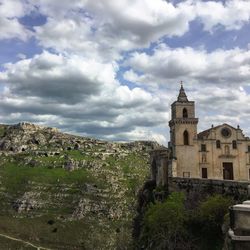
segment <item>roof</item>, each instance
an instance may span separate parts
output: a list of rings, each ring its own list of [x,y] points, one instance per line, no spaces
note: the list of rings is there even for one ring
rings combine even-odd
[[[206,139],[209,135],[211,130],[216,129],[220,127],[227,126],[235,130],[237,129],[228,124],[225,123],[214,127],[212,127],[209,129],[203,131],[199,133],[198,133],[197,137],[199,138],[197,139],[203,139],[205,137]]]
[[[183,86],[182,81],[181,83],[181,87],[179,91],[178,100],[177,98],[178,102],[188,102],[188,99],[184,89]]]

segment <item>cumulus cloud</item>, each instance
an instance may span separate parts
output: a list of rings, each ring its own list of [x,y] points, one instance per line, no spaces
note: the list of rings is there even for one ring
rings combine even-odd
[[[52,54],[46,51],[40,55],[36,55],[34,58],[22,60],[14,64],[9,63],[5,65],[7,70],[3,73],[1,73],[1,79],[8,83],[9,90],[20,96],[37,96],[45,98],[43,99],[61,100],[67,103],[75,103],[87,96],[98,93],[101,87],[104,87],[114,81],[114,66],[110,64],[101,64],[93,60],[87,61],[81,60],[81,58],[77,56],[73,56],[68,58],[61,55]]]
[[[212,31],[212,30],[220,25],[224,27],[228,30],[236,30],[241,28],[245,23],[249,22],[250,18],[250,5],[248,0],[227,0],[224,5],[222,2],[209,1],[205,2],[201,1],[197,1],[195,4],[195,10],[198,16],[201,20],[204,25],[204,29],[208,31]]]
[[[212,36],[215,30],[237,30],[250,21],[250,6],[247,0],[210,1],[190,0],[185,1],[143,0],[132,1],[100,0],[93,1],[89,0],[20,0],[0,0],[0,39],[18,38],[26,42],[32,35],[44,52],[27,58],[19,53],[19,62],[4,64],[0,77],[3,90],[0,102],[0,117],[2,121],[13,122],[24,120],[57,126],[64,130],[111,139],[137,139],[154,138],[165,143],[167,134],[161,129],[166,127],[169,116],[169,105],[176,97],[179,81],[184,80],[191,96],[197,101],[198,113],[202,116],[200,128],[205,128],[203,121],[210,121],[206,112],[214,113],[214,122],[227,118],[230,122],[230,112],[236,112],[236,107],[243,106],[243,102],[249,102],[245,88],[239,89],[238,84],[244,87],[249,84],[250,68],[250,51],[241,49],[219,50],[208,52],[204,49],[197,49],[186,47],[173,49],[163,44],[165,37],[180,37],[190,31],[190,23],[194,21],[202,24],[202,28]],[[22,17],[29,17],[34,14],[45,15],[45,23],[29,26],[33,30],[29,32],[21,22]],[[129,69],[124,74],[124,79],[132,83],[129,87],[119,81],[122,73],[121,63]],[[250,110],[246,104],[241,112],[236,113],[235,122],[245,115]],[[226,91],[226,86],[235,87],[232,91]],[[216,113],[215,106],[219,107],[221,114]],[[210,98],[206,93],[215,93]],[[223,105],[227,105],[226,111]],[[150,49],[156,45],[155,49]]]
[[[17,38],[21,40],[27,40],[27,39],[29,36],[29,32],[19,23],[17,19],[10,19],[2,17],[0,17],[0,40],[5,39]]]
[[[35,28],[36,33],[36,37],[41,45],[47,48],[53,48],[58,51],[65,51],[81,53],[89,57],[94,57],[105,61],[113,59],[117,60],[122,58],[120,52],[149,46],[151,42],[156,42],[160,37],[167,36],[182,35],[188,31],[189,21],[193,19],[193,12],[189,10],[189,5],[184,3],[178,7],[174,7],[171,3],[161,0],[152,1],[148,0],[128,1],[105,1],[101,0],[95,1],[89,1],[73,1],[62,6],[58,6],[58,1],[41,1],[36,4],[44,14],[48,15],[48,19],[46,24]]]
[[[150,83],[148,84],[167,83],[175,83],[181,79],[185,79],[186,82],[205,84],[224,84],[228,85],[249,84],[250,70],[250,51],[237,48],[230,50],[225,50],[219,49],[208,53],[206,50],[196,50],[190,47],[172,49],[164,45],[160,45],[155,49],[153,54],[148,54],[144,52],[134,52],[124,65],[132,67],[123,75],[127,80],[141,84]]]
[[[162,108],[162,99],[140,88],[136,88],[130,89],[126,86],[121,85],[115,78],[115,73],[117,69],[117,65],[111,64],[103,64],[92,61],[88,61],[78,56],[73,55],[69,56],[53,54],[45,50],[43,53],[34,57],[35,58],[21,60],[16,63],[10,63],[5,65],[5,71],[0,74],[0,81],[4,88],[1,98],[0,104],[1,108],[0,114],[2,121],[9,122],[14,122],[24,120],[41,122],[60,127],[66,130],[106,138],[111,135],[131,133],[138,130],[156,126],[166,122],[166,110]]]
[[[24,41],[28,39],[31,35],[31,32],[26,29],[19,21],[18,18],[19,18],[25,15],[31,11],[32,7],[28,4],[27,3],[16,0],[8,1],[10,0],[0,0],[0,40],[4,39],[8,39],[17,38]]]
[[[196,103],[196,113],[199,118],[199,123],[198,127],[200,131],[207,129],[212,125],[219,125],[223,123],[227,123],[235,127],[239,125],[243,128],[244,132],[248,135],[250,135],[250,131],[249,127],[250,119],[249,115],[250,107],[250,97],[247,91],[247,88],[240,85],[235,84],[235,86],[228,87],[224,85],[197,85],[191,88],[187,88],[186,92],[190,100],[194,100]]]
[[[86,51],[91,48],[91,44],[100,51],[106,51],[115,56],[115,59],[119,58],[118,52],[149,46],[151,42],[156,42],[163,37],[181,36],[188,31],[190,22],[197,19],[201,21],[206,31],[211,31],[219,25],[229,30],[238,29],[248,22],[250,17],[250,9],[248,1],[244,0],[231,0],[224,3],[215,1],[181,1],[176,4],[162,0],[156,0],[153,2],[149,0],[142,0],[132,1],[128,0],[120,1],[111,0],[109,1],[99,0],[95,1],[85,0],[62,1],[56,0],[52,1],[46,0],[9,1],[5,0],[0,0],[0,10],[2,27],[1,38],[8,38],[18,37],[23,40],[28,38],[27,30],[19,23],[18,18],[28,14],[32,11],[47,16],[48,20],[45,25],[37,26],[35,35],[42,46],[58,49],[65,49]],[[112,49],[117,49],[117,53],[111,53]]]
[[[45,14],[49,17],[47,23],[42,26],[36,27],[36,36],[42,46],[54,48],[58,50],[82,51],[82,53],[98,55],[104,53],[103,58],[107,58],[121,59],[118,54],[122,51],[128,51],[134,49],[147,47],[153,42],[157,42],[161,37],[183,36],[189,29],[189,25],[191,21],[198,20],[203,24],[205,30],[211,32],[219,26],[229,30],[238,29],[249,21],[250,13],[250,9],[248,1],[242,0],[231,0],[224,3],[215,1],[182,1],[177,4],[161,0],[157,0],[153,2],[151,0],[123,1],[117,1],[113,0],[107,1],[102,0],[92,1],[88,0],[76,1],[62,1],[49,1],[31,1],[31,3],[36,4],[41,12]]]
[[[125,63],[130,69],[124,73],[125,79],[137,84],[139,86],[143,86],[147,85],[150,90],[156,93],[165,91],[171,97],[169,104],[175,100],[178,93],[178,83],[183,80],[189,100],[194,100],[196,103],[197,115],[200,119],[198,127],[200,131],[208,128],[212,124],[217,125],[225,122],[234,125],[241,124],[248,134],[250,133],[248,126],[250,119],[248,115],[250,110],[250,98],[247,90],[250,83],[250,51],[237,48],[230,50],[223,50],[221,49],[210,52],[203,50],[196,50],[189,47],[172,49],[164,45],[160,45],[155,49],[153,53],[148,54],[144,52],[133,52]]]

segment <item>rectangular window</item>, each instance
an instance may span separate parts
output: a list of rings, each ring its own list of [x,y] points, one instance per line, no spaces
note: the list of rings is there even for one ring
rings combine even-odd
[[[220,140],[217,140],[216,143],[216,148],[221,148],[221,145]]]
[[[208,177],[207,172],[207,168],[202,168],[202,178],[206,178],[207,180]]]
[[[233,139],[232,144],[233,149],[237,149],[237,143],[235,139],[234,141]]]
[[[186,178],[190,178],[190,172],[183,172],[183,177]]]
[[[250,168],[249,170],[249,181],[250,179]]]
[[[248,145],[248,152],[250,152],[250,145]]]
[[[206,144],[201,144],[201,150],[202,152],[206,152]]]

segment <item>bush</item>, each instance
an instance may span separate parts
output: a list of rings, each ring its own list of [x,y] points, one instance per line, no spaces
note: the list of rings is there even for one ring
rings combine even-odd
[[[205,201],[201,202],[196,209],[187,211],[184,206],[184,193],[173,193],[162,203],[151,204],[145,213],[143,221],[143,225],[139,249],[167,249],[165,250],[195,249],[212,250],[221,249],[224,241],[224,236],[222,230],[222,226],[225,221],[229,206],[233,204],[233,202],[230,198],[224,197],[221,195],[216,195],[208,197]]]
[[[221,195],[216,195],[210,197],[205,201],[200,204],[199,209],[199,213],[201,222],[204,223],[205,228],[210,229],[208,230],[219,228],[221,227],[224,221],[224,217],[228,211],[229,206],[233,204],[233,202],[230,198],[224,197]]]
[[[177,245],[182,241],[182,237],[185,232],[184,226],[185,216],[184,201],[184,197],[183,193],[172,193],[165,202],[161,203],[152,204],[148,209],[145,214],[144,221],[143,234],[144,238],[143,242],[146,244],[149,249],[177,249]]]
[[[221,195],[213,195],[215,196],[208,197],[205,201],[200,203],[198,209],[196,221],[197,221],[196,226],[196,236],[199,240],[197,242],[201,249],[222,249],[223,244],[224,240],[224,236],[222,230],[222,226],[225,222],[225,218],[228,213],[229,206],[233,204],[232,198],[224,197]]]

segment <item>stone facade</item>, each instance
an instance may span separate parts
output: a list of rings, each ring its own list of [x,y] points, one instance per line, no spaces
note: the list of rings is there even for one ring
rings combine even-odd
[[[195,117],[195,104],[193,101],[189,101],[185,93],[183,86],[181,86],[178,98],[171,106],[171,119],[169,123],[170,129],[170,149],[172,152],[172,163],[169,167],[176,170],[173,171],[173,176],[180,177],[202,178],[235,180],[240,181],[249,181],[250,165],[250,139],[244,135],[239,127],[235,128],[227,124],[223,124],[198,133],[197,130],[198,118]]]
[[[151,171],[151,175],[152,179],[156,181],[156,185],[159,186],[167,186],[168,182],[168,176],[171,175],[168,171],[169,159],[170,154],[169,150],[165,147],[158,147],[150,152],[150,157]]]
[[[244,135],[239,126],[235,128],[225,123],[208,129],[199,133],[197,131],[198,118],[195,115],[195,101],[189,101],[182,85],[181,86],[177,100],[171,106],[171,120],[169,121],[170,133],[170,138],[169,147],[166,151],[163,162],[160,157],[164,154],[161,148],[161,153],[157,152],[151,154],[152,179],[156,180],[157,184],[166,184],[165,180],[166,176],[160,176],[160,173],[168,173],[168,176],[190,178],[198,178],[224,180],[249,181],[250,177],[250,139]],[[156,162],[157,168],[155,167]]]
[[[173,170],[172,176],[181,177],[220,179],[243,181],[249,181],[250,163],[250,139],[244,135],[239,127],[235,128],[227,124],[223,124],[209,129],[199,133],[197,131],[198,118],[195,117],[195,104],[193,101],[189,101],[185,93],[183,86],[181,86],[178,98],[171,106],[171,119],[169,123],[170,131],[170,148],[172,152],[172,161],[169,165]]]

